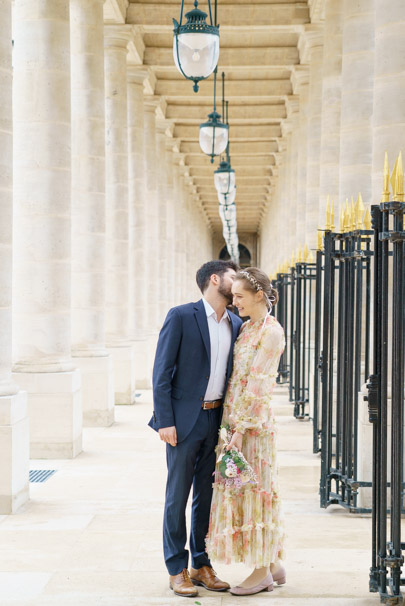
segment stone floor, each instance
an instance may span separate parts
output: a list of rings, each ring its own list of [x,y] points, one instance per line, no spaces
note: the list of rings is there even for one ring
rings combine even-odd
[[[338,507],[319,509],[318,487],[320,458],[311,452],[311,425],[307,422],[299,422],[292,417],[292,407],[285,396],[275,395],[274,404],[279,424],[279,441],[282,493],[288,536],[286,568],[288,572],[287,585],[246,599],[227,594],[217,594],[201,589],[198,599],[178,598],[170,591],[161,552],[161,526],[165,480],[164,446],[146,425],[151,411],[151,393],[144,391],[135,406],[116,408],[116,424],[109,428],[86,429],[84,433],[84,452],[73,461],[32,461],[32,469],[57,469],[56,473],[43,484],[31,484],[31,501],[18,515],[0,517],[0,606],[178,606],[187,604],[206,606],[234,606],[265,603],[281,606],[369,606],[379,604],[379,596],[368,593],[368,571],[370,563],[370,519],[349,514]],[[218,573],[232,584],[245,576],[244,566],[228,567],[217,565]]]

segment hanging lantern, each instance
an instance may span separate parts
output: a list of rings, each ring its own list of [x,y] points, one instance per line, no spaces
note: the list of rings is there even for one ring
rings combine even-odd
[[[219,211],[220,217],[223,222],[226,221],[236,220],[236,208],[235,204],[230,204],[232,205],[224,206],[219,206]]]
[[[219,204],[223,205],[224,206],[228,206],[234,203],[236,196],[236,188],[232,189],[228,194],[224,194],[218,193],[218,198]]]
[[[200,126],[199,143],[203,152],[211,157],[211,162],[213,162],[214,157],[223,153],[227,147],[228,143],[228,135],[229,127],[221,121],[221,117],[216,110],[216,84],[217,70],[215,67],[214,74],[214,89],[213,112],[208,117],[208,122],[202,123]],[[222,74],[223,82],[224,87],[224,74]]]
[[[210,24],[206,23],[207,13],[202,12],[198,7],[198,0],[194,2],[194,9],[186,13],[187,22],[182,24],[184,4],[184,0],[181,1],[180,23],[173,19],[174,28],[173,49],[174,60],[177,68],[184,77],[194,82],[193,90],[197,93],[199,89],[198,82],[209,77],[216,67],[218,62],[219,52],[219,27],[216,23],[216,0],[215,1],[215,21],[213,24],[210,0],[208,0],[208,4],[210,17]]]
[[[221,161],[218,169],[214,173],[214,181],[215,187],[218,193],[223,194],[229,194],[234,188],[235,190],[236,182],[235,171],[231,167],[229,159]]]

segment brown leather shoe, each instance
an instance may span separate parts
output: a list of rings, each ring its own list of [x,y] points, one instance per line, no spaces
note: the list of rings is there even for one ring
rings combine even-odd
[[[190,578],[194,585],[200,585],[209,590],[216,591],[220,592],[228,590],[231,586],[227,583],[222,581],[217,577],[215,572],[212,567],[204,566],[198,570],[191,568]]]
[[[190,576],[188,571],[185,567],[179,574],[173,576],[169,575],[170,585],[170,589],[172,589],[176,595],[187,597],[194,597],[198,596],[198,591],[191,581]]]

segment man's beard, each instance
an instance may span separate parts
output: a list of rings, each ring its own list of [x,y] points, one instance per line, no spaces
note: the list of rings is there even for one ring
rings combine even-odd
[[[231,289],[231,284],[228,288],[225,284],[222,275],[220,278],[220,284],[218,290],[218,291],[226,300],[228,304],[232,304],[233,298],[232,290]]]

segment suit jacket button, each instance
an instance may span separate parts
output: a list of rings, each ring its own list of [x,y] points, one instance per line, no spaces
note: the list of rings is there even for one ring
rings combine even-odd
[[[203,397],[200,397],[200,400],[203,401]]]
[[[209,376],[204,377],[208,380],[209,380]]]

